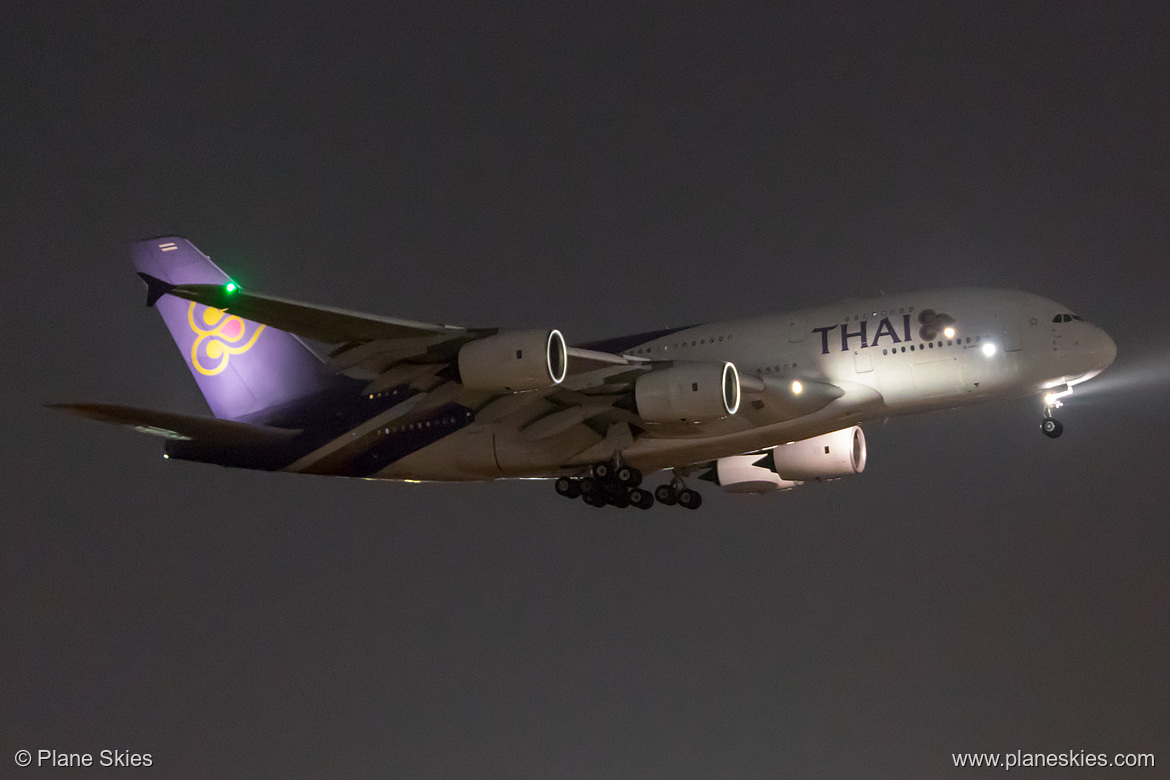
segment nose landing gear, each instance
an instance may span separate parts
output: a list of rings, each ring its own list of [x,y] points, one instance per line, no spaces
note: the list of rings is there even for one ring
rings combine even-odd
[[[1041,432],[1050,438],[1058,438],[1063,432],[1063,424],[1053,417],[1053,412],[1063,406],[1061,398],[1072,393],[1072,388],[1066,384],[1044,395],[1044,415],[1041,425]]]

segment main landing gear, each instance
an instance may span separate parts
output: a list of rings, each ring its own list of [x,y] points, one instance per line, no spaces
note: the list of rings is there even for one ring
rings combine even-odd
[[[702,504],[702,498],[699,493],[688,488],[676,477],[669,483],[659,486],[655,491],[655,498],[661,503],[667,505],[678,505],[688,509],[696,509]]]
[[[585,503],[595,507],[614,506],[620,508],[632,506],[641,509],[649,509],[656,501],[670,506],[676,504],[688,509],[696,509],[703,502],[700,494],[685,487],[677,477],[667,484],[659,486],[653,493],[639,487],[642,481],[642,474],[638,469],[611,461],[595,464],[588,475],[581,477],[559,477],[554,485],[558,494],[571,499],[581,498]]]

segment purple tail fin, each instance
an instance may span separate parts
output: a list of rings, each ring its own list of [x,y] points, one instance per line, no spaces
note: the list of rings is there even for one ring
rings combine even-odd
[[[324,370],[321,361],[299,340],[291,334],[249,321],[222,311],[151,291],[157,307],[214,415],[222,419],[255,421],[264,417],[263,412],[324,390],[337,380]],[[212,261],[188,241],[180,237],[162,237],[134,243],[133,263],[139,272],[171,284],[225,284],[231,280]]]

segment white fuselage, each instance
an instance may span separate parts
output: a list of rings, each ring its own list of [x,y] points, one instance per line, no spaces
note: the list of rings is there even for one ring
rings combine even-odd
[[[624,460],[646,472],[749,452],[826,433],[859,422],[950,407],[987,400],[1036,394],[1089,379],[1109,365],[1117,350],[1105,331],[1075,317],[1060,303],[1029,293],[984,289],[944,289],[846,302],[782,315],[708,323],[628,347],[623,353],[633,359],[734,363],[742,376],[763,379],[763,393],[745,393],[739,413],[713,422],[649,425],[634,439],[605,438],[581,424],[534,443],[523,435],[524,428],[550,410],[541,393],[517,393],[484,409],[475,424],[397,462],[376,476],[390,478],[453,480],[561,474],[620,452]],[[831,383],[845,393],[815,412],[794,417],[776,414],[767,394],[790,392],[792,380]],[[571,391],[575,382],[596,378],[570,376],[563,386]]]

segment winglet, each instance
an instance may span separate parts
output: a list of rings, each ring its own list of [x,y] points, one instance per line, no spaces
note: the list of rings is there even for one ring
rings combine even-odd
[[[143,272],[138,272],[138,276],[143,279],[147,286],[147,299],[146,303],[147,307],[153,307],[158,300],[163,296],[171,292],[176,286]]]

